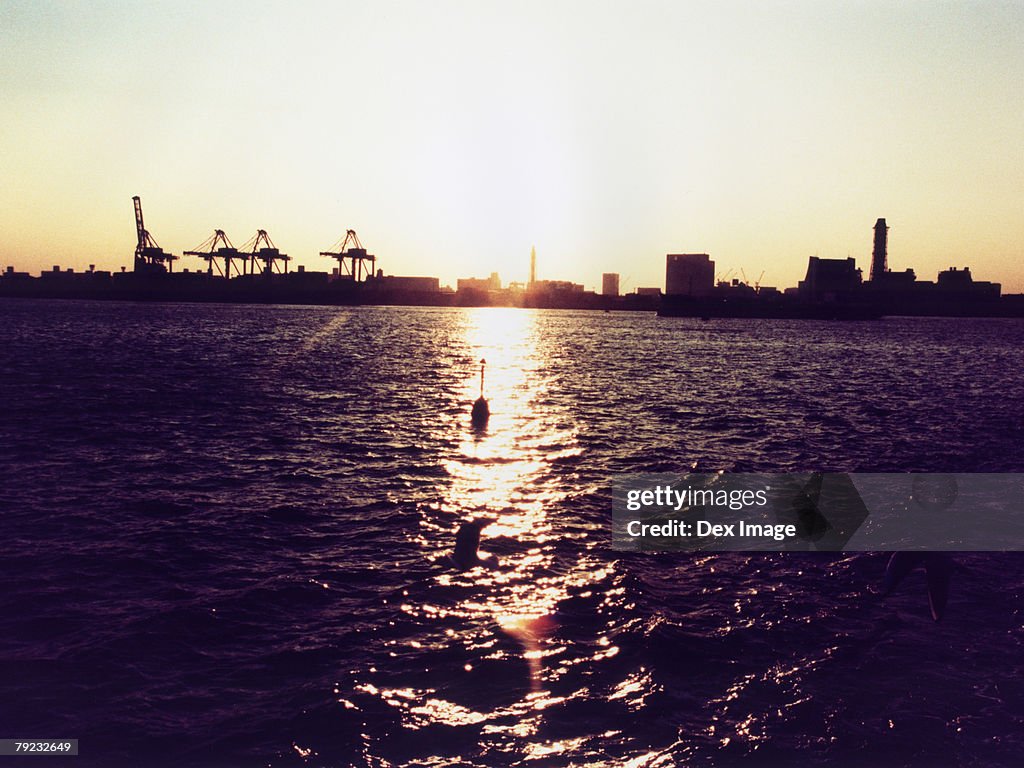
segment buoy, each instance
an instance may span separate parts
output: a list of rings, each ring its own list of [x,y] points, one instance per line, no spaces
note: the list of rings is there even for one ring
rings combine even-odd
[[[478,428],[482,428],[486,426],[490,416],[488,401],[483,397],[484,389],[484,372],[486,363],[486,359],[481,359],[480,382],[480,395],[473,405],[471,415],[471,421],[474,427]]]

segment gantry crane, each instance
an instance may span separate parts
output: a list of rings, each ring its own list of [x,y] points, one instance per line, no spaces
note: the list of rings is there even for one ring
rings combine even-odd
[[[320,255],[335,258],[339,265],[338,275],[359,283],[374,274],[375,262],[375,256],[368,254],[358,238],[354,230],[349,229],[343,238],[328,251],[320,252]]]
[[[133,196],[137,233],[137,246],[135,252],[134,269],[135,273],[162,273],[172,271],[173,261],[179,257],[163,251],[145,228],[144,223],[140,196]]]
[[[212,275],[215,266],[218,273],[224,277],[230,279],[232,271],[232,262],[241,262],[240,266],[236,263],[235,270],[236,275],[241,275],[247,258],[234,247],[226,236],[223,230],[217,229],[210,237],[194,249],[185,251],[185,255],[193,255],[205,259],[208,265],[207,272]],[[223,260],[223,267],[218,263],[218,259]]]
[[[287,273],[288,269],[288,263],[291,257],[281,253],[271,240],[265,230],[259,229],[240,249],[246,259],[246,268],[249,273],[256,274],[256,261],[263,261],[261,272],[266,275],[270,275],[275,271]],[[283,270],[279,264],[283,264]]]

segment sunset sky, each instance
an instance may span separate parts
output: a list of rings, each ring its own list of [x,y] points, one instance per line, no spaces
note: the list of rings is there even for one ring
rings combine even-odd
[[[116,269],[130,264],[135,238],[131,196],[141,195],[149,229],[161,246],[179,255],[221,227],[238,246],[260,228],[306,269],[328,269],[333,263],[316,255],[352,227],[388,274],[438,275],[444,283],[498,271],[504,280],[526,280],[531,247],[537,246],[538,278],[569,279],[598,288],[602,271],[621,272],[625,289],[663,285],[666,252],[709,252],[719,267],[779,287],[796,284],[810,255],[856,259],[867,273],[874,221],[885,216],[890,226],[889,265],[931,280],[940,268],[970,265],[976,278],[1001,281],[1005,291],[1024,292],[1024,2],[557,2],[87,2],[5,2],[0,5],[0,265],[35,272],[54,265]],[[183,257],[177,268],[201,266],[199,258]]]

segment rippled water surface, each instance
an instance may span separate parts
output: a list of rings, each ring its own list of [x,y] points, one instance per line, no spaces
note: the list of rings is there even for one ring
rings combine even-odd
[[[876,593],[886,555],[631,555],[610,552],[610,477],[636,471],[1024,471],[1024,322],[918,319],[855,323],[660,319],[650,314],[479,309],[319,308],[3,301],[1,354],[0,737],[78,737],[81,753],[70,765],[331,766],[1016,765],[1024,751],[1024,558],[1014,554],[960,555],[947,617],[932,623],[920,573],[883,601]],[[503,569],[459,572],[449,559],[457,526],[472,517],[491,519],[482,546],[502,560]],[[483,433],[468,424],[483,357],[492,418]]]

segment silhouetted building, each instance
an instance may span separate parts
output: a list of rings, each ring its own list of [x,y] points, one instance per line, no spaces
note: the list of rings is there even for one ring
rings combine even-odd
[[[496,291],[501,290],[501,282],[498,272],[493,272],[489,277],[484,279],[478,278],[461,278],[457,280],[457,290],[462,291],[467,290],[490,291]]]
[[[90,265],[90,270],[83,272],[75,272],[74,268],[67,268],[62,271],[58,265],[54,265],[51,271],[40,272],[40,279],[44,281],[58,281],[66,283],[76,282],[83,283],[91,281],[94,282],[111,278],[111,272],[107,271],[96,271],[94,265]],[[17,274],[12,271],[12,275]],[[164,274],[167,274],[166,269]]]
[[[535,281],[530,285],[530,290],[534,292],[555,292],[582,293],[585,287],[581,284],[576,284],[569,281],[542,280],[540,281]]]
[[[938,273],[936,286],[941,292],[964,294],[976,298],[997,299],[1001,293],[1001,284],[985,281],[974,281],[968,267],[961,269],[953,267]]]
[[[748,298],[756,296],[758,291],[752,286],[735,278],[730,281],[719,281],[716,285],[711,293],[715,296],[721,298],[739,298],[743,297]]]
[[[656,287],[638,287],[635,292],[637,296],[661,296],[661,289]]]
[[[711,292],[714,287],[714,270],[715,264],[710,258],[708,254],[668,254],[666,258],[666,295],[688,295],[692,296],[705,295]]]
[[[862,271],[856,267],[855,259],[851,257],[844,259],[823,259],[815,256],[810,258],[805,279],[799,283],[798,290],[801,298],[814,301],[830,301],[847,298],[862,286]]]
[[[532,286],[536,281],[536,254],[535,247],[531,246],[531,250],[530,273],[529,281],[529,285]]]
[[[917,283],[916,274],[914,270],[909,268],[901,272],[886,271],[876,275],[872,274],[872,278],[865,286],[873,291],[904,291],[913,288]]]
[[[620,287],[619,274],[615,273],[603,273],[602,278],[602,295],[609,296],[619,296],[620,292]]]
[[[888,271],[887,260],[887,235],[888,229],[885,218],[879,218],[876,222],[874,229],[874,241],[870,274],[870,280],[873,281],[880,279],[882,275]]]
[[[435,277],[405,276],[386,276],[378,274],[378,276],[369,278],[365,281],[368,287],[384,290],[395,291],[422,292],[440,292],[439,278]]]

